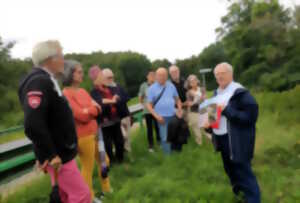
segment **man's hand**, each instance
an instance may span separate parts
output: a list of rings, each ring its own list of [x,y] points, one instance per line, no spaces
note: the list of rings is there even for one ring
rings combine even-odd
[[[49,163],[48,159],[47,161],[46,159],[42,165],[37,159],[36,164],[37,169],[38,169],[44,172],[45,173],[47,173],[47,167]]]
[[[203,126],[205,129],[209,129],[210,127],[210,123],[207,121],[206,121]]]
[[[50,164],[56,171],[59,171],[60,167],[61,169],[62,163],[62,162],[59,156],[54,157],[51,161]]]
[[[155,117],[157,121],[161,124],[164,124],[165,121],[164,121],[163,117],[162,117],[158,115],[158,116]]]
[[[118,102],[120,99],[121,98],[117,95],[114,95],[112,99],[112,100],[114,104]]]
[[[178,109],[176,113],[176,114],[178,118],[182,118],[183,116],[183,114],[182,109]]]
[[[226,104],[218,104],[217,107],[218,108],[222,109],[220,110],[223,111],[224,110],[226,106],[224,105]]]
[[[120,99],[119,95],[114,95],[113,98],[114,100],[119,101]]]
[[[102,111],[102,108],[101,107],[96,101],[92,100],[92,104],[97,108],[99,113],[103,112]]]

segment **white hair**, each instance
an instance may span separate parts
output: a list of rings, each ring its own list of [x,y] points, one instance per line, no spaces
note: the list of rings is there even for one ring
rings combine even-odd
[[[102,71],[102,72],[105,77],[109,75],[114,75],[111,69],[107,68],[104,68]]]
[[[229,72],[233,73],[233,69],[232,65],[227,62],[223,62],[219,64],[215,67],[214,71],[215,73],[215,69],[220,66],[222,66],[226,67]]]
[[[62,49],[61,45],[60,45],[59,41],[55,40],[47,40],[49,41],[44,41],[39,43],[34,46],[32,53],[32,59],[33,63],[35,66],[39,66],[43,64],[43,62],[49,58],[54,56],[58,54],[58,51]]]
[[[174,70],[180,70],[178,69],[180,68],[175,65],[171,65],[169,68],[169,72],[173,71]]]

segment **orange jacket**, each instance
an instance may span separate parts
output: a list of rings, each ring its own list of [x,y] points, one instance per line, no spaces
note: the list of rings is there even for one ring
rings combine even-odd
[[[71,107],[75,121],[76,127],[77,135],[79,138],[85,136],[96,134],[97,132],[98,125],[97,124],[96,117],[98,116],[99,112],[96,106],[92,103],[92,99],[90,95],[89,95],[87,91],[81,88],[77,90],[69,88],[64,88],[63,93],[66,97]]]

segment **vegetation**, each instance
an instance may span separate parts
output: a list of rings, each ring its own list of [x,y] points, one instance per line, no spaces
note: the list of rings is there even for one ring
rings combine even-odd
[[[226,202],[231,203],[234,197],[231,191],[229,180],[225,175],[223,168],[220,155],[215,153],[211,145],[208,141],[202,146],[197,146],[194,141],[193,136],[189,141],[188,145],[185,145],[182,153],[175,153],[170,156],[164,156],[159,148],[156,148],[156,152],[152,154],[148,152],[145,129],[139,129],[132,133],[132,152],[127,158],[125,163],[112,168],[110,174],[111,181],[114,192],[105,196],[104,203],[118,203],[159,202],[163,203],[168,202],[185,202],[183,203],[194,202],[205,203],[209,202],[222,203]],[[300,86],[291,90],[280,93],[259,93],[255,94],[260,106],[260,114],[257,126],[257,134],[255,158],[253,162],[254,170],[257,176],[262,192],[262,202],[275,203],[291,203],[300,202],[300,193],[299,189],[300,181],[300,139],[299,135],[300,127],[300,110],[298,107],[300,96]],[[48,176],[31,183],[29,187],[23,187],[15,193],[1,202],[6,203],[20,202],[19,203],[43,203],[48,201],[48,195],[50,191],[50,182]],[[95,172],[94,183],[98,196],[100,193],[100,186]]]
[[[293,88],[300,80],[300,5],[293,8],[286,9],[279,4],[278,0],[263,1],[247,0],[238,0],[231,3],[228,9],[228,13],[222,18],[220,27],[215,30],[219,37],[218,40],[207,47],[198,55],[185,59],[178,59],[175,63],[180,67],[182,72],[185,77],[192,73],[199,75],[199,69],[208,68],[213,68],[217,64],[223,61],[227,61],[233,64],[236,80],[242,83],[249,88],[261,91],[281,91]],[[89,54],[68,54],[64,57],[76,59],[82,63],[86,74],[90,66],[97,64],[104,68],[109,67],[114,71],[117,81],[127,90],[131,97],[136,97],[139,86],[146,78],[146,74],[149,70],[153,70],[160,66],[168,67],[172,63],[166,59],[159,59],[152,62],[144,55],[136,52],[111,52],[105,53],[100,51]],[[32,65],[30,59],[22,60],[16,59],[12,59],[9,52],[14,43],[4,45],[0,37],[0,93],[2,96],[0,103],[0,129],[17,125],[22,123],[23,117],[18,100],[17,93],[18,81],[25,73],[29,71]],[[207,74],[208,89],[212,90],[216,85],[212,74]],[[90,91],[92,84],[85,73],[85,79],[82,86]]]

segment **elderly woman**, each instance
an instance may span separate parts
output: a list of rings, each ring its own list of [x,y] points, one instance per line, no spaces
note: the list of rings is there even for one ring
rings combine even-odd
[[[120,99],[117,105],[118,110],[121,121],[121,128],[124,139],[124,148],[127,152],[131,152],[130,139],[130,135],[131,121],[129,109],[127,105],[127,103],[130,99],[129,95],[121,85],[116,83],[114,79],[115,78],[113,73],[111,69],[107,68],[106,68],[102,70],[103,75],[106,81],[108,86],[115,90],[116,94],[120,96]]]
[[[100,202],[94,196],[92,185],[92,178],[94,166],[95,156],[98,164],[100,181],[102,185],[102,191],[107,193],[110,189],[108,177],[103,178],[103,173],[100,172],[107,169],[101,168],[98,148],[96,140],[96,136],[98,132],[98,127],[97,123],[96,118],[101,112],[101,108],[91,97],[85,89],[79,87],[83,79],[83,71],[80,63],[76,61],[72,60],[66,60],[63,81],[64,88],[63,93],[67,98],[72,109],[75,121],[76,128],[78,140],[78,146],[79,156],[81,164],[81,172],[84,179],[88,184],[95,202]]]
[[[186,84],[187,94],[188,112],[188,119],[190,126],[191,126],[195,136],[195,140],[198,145],[202,145],[202,134],[206,135],[209,139],[211,139],[210,135],[206,133],[204,129],[200,129],[198,125],[199,114],[198,111],[199,104],[204,100],[206,96],[204,88],[200,88],[200,82],[196,75],[190,75],[187,79]]]
[[[105,147],[107,153],[111,162],[117,162],[121,163],[123,161],[124,151],[124,139],[121,130],[121,120],[120,113],[118,107],[118,103],[120,99],[115,89],[110,87],[101,70],[98,66],[92,66],[89,71],[89,76],[93,82],[94,86],[93,90],[91,91],[91,95],[96,102],[101,106],[103,110],[101,115],[98,119],[98,123],[102,128]],[[113,152],[113,144],[115,147],[115,155]]]

